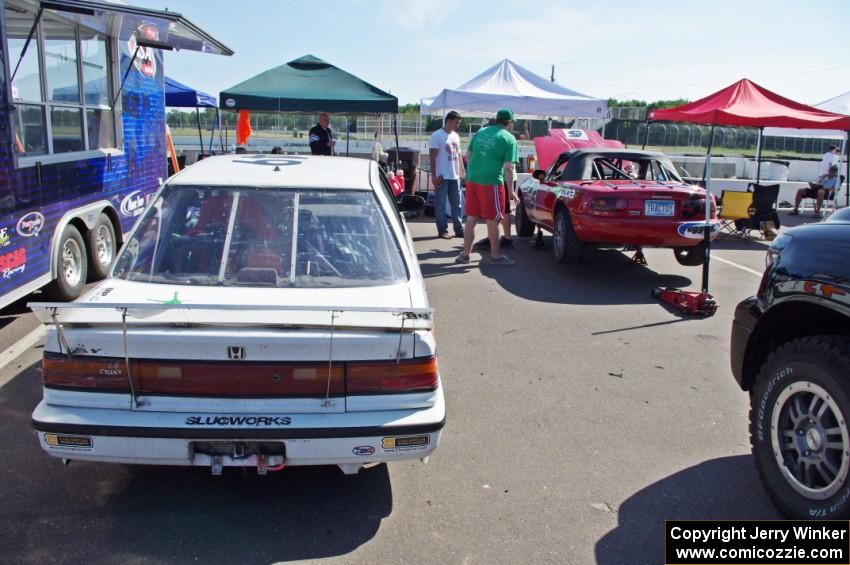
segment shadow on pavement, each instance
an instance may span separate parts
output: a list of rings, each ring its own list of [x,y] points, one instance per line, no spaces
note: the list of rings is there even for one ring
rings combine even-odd
[[[495,280],[505,289],[515,295],[529,300],[553,303],[584,305],[617,304],[641,304],[657,302],[650,294],[655,287],[687,287],[692,284],[691,278],[670,274],[660,274],[631,260],[631,253],[593,248],[587,248],[581,263],[573,265],[560,264],[553,259],[551,251],[551,237],[546,237],[546,249],[534,249],[522,239],[514,237],[516,250],[508,250],[505,254],[518,262],[513,266],[495,266],[488,263],[489,254],[481,256],[480,266],[482,274]],[[695,267],[694,278],[699,279],[699,270]]]
[[[0,555],[9,563],[64,562],[264,563],[345,555],[373,538],[393,507],[391,484],[386,464],[362,470],[359,475],[345,476],[336,468],[317,467],[288,469],[259,478],[252,470],[226,469],[221,477],[211,477],[209,469],[136,466],[73,462],[65,468],[59,460],[42,453],[30,424],[30,411],[40,399],[40,376],[34,364],[0,389],[0,439],[7,452],[0,473],[0,499],[4,500],[0,521]]]
[[[601,564],[655,564],[664,562],[664,520],[781,519],[761,485],[751,455],[718,458],[707,461],[674,474],[648,486],[627,499],[618,509],[618,526],[598,541],[595,547],[596,561]]]

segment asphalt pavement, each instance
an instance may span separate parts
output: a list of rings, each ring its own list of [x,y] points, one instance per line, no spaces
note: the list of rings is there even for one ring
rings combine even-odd
[[[578,266],[559,265],[552,258],[550,237],[544,250],[534,250],[521,239],[510,254],[517,266],[489,266],[485,260],[467,265],[454,264],[461,240],[439,240],[429,218],[410,222],[436,318],[440,368],[448,403],[448,419],[441,445],[428,464],[410,462],[377,466],[346,477],[335,468],[295,468],[265,477],[232,469],[215,478],[207,470],[61,462],[42,453],[30,425],[30,412],[40,399],[39,344],[11,357],[8,349],[39,326],[21,303],[4,310],[0,322],[0,348],[8,354],[0,360],[0,442],[6,449],[0,471],[0,561],[15,563],[267,563],[296,560],[327,560],[348,563],[662,563],[664,519],[779,519],[760,484],[748,449],[748,395],[739,390],[729,370],[729,337],[734,304],[756,291],[764,264],[765,242],[719,241],[714,249],[710,287],[720,306],[713,317],[683,317],[650,297],[657,285],[698,289],[701,268],[679,266],[669,250],[646,250],[647,267],[632,262],[629,255],[615,250],[590,250]]]

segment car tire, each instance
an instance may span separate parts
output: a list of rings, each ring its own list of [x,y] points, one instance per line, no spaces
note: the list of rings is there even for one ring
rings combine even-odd
[[[700,266],[703,262],[705,250],[705,242],[701,242],[695,246],[689,247],[678,247],[673,249],[675,258],[680,265],[687,266]]]
[[[560,209],[557,213],[555,217],[552,247],[555,259],[560,263],[573,264],[579,262],[582,256],[585,244],[578,238],[573,227],[568,210]]]
[[[86,281],[88,268],[86,249],[83,238],[78,229],[69,223],[61,233],[58,251],[54,259],[57,277],[45,290],[46,295],[54,300],[63,301],[71,301],[78,297],[81,293]]]
[[[515,225],[518,236],[523,237],[531,237],[534,233],[534,227],[526,212],[521,193],[517,202],[515,214]]]
[[[752,450],[760,477],[774,504],[789,518],[846,519],[850,516],[850,428],[850,380],[850,339],[846,336],[815,336],[792,340],[782,345],[769,356],[762,366],[751,394],[750,431]]]
[[[87,246],[89,261],[89,277],[91,281],[101,280],[107,276],[117,252],[117,242],[114,228],[110,219],[106,214],[101,213],[96,224],[87,234]]]

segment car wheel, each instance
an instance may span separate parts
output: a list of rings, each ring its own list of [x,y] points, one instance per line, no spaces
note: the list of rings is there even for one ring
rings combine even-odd
[[[702,264],[703,262],[705,250],[705,242],[701,242],[695,246],[689,247],[678,247],[673,249],[674,255],[679,264],[685,266],[697,266]]]
[[[534,226],[527,215],[521,193],[516,206],[515,219],[515,225],[518,236],[523,237],[531,237],[534,233]]]
[[[106,214],[101,214],[94,228],[88,232],[87,238],[89,258],[89,274],[92,280],[101,280],[107,276],[112,263],[115,257],[117,248],[117,243],[114,229],[111,221]]]
[[[569,214],[564,208],[557,212],[554,223],[553,246],[553,252],[556,260],[561,263],[573,264],[578,262],[581,258],[585,245],[577,236],[572,225]]]
[[[776,506],[789,518],[847,519],[850,515],[850,431],[848,425],[850,414],[850,340],[847,336],[816,336],[793,340],[781,346],[768,357],[761,369],[751,395],[750,430],[752,449],[761,479]]]
[[[86,281],[88,268],[85,244],[81,235],[77,228],[69,224],[63,229],[60,239],[59,251],[55,258],[57,277],[46,290],[46,294],[52,299],[62,301],[71,301],[80,295]]]

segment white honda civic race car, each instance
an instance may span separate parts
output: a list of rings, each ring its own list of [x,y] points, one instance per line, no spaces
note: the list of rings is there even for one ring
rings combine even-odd
[[[110,276],[75,303],[32,303],[31,308],[49,328],[43,359],[44,396],[31,417],[43,450],[62,459],[138,464],[209,466],[216,475],[226,466],[255,467],[261,474],[287,466],[336,464],[348,475],[368,464],[426,457],[437,448],[446,413],[429,304],[410,235],[386,179],[374,162],[362,159],[312,157],[296,155],[232,155],[205,159],[171,178],[156,195],[122,247]]]

